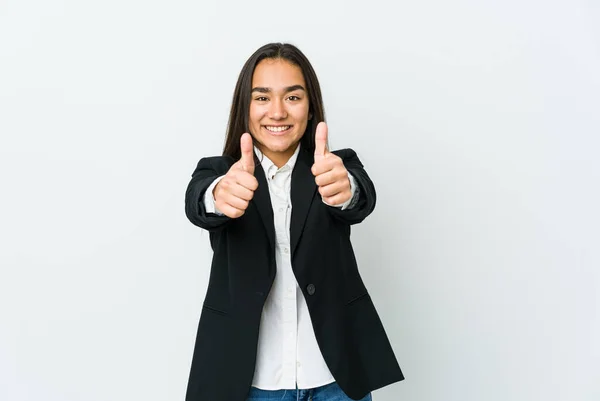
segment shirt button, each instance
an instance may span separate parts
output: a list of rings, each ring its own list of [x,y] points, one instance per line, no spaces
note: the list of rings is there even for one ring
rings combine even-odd
[[[289,253],[289,249],[288,248],[284,248],[284,253],[288,254]]]
[[[297,367],[300,368],[301,367],[301,363],[299,362],[297,362]]]
[[[313,295],[314,294],[316,289],[314,285],[315,284],[309,284],[307,287],[307,291],[309,295]]]
[[[280,213],[284,211],[283,207],[282,209],[281,207],[279,210]]]

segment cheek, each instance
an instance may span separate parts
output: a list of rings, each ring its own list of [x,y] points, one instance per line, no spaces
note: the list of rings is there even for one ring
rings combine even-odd
[[[260,121],[264,113],[260,108],[251,106],[249,111],[249,115],[250,125],[260,125]]]
[[[308,120],[309,108],[307,104],[306,106],[298,108],[295,113],[296,120],[302,122],[302,124],[307,124]]]

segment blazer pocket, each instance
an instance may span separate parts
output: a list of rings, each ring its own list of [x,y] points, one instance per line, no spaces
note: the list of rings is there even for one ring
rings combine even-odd
[[[224,311],[205,304],[203,305],[203,309],[207,310],[213,313],[224,316],[228,316],[228,313]]]
[[[368,295],[368,291],[364,284],[360,275],[356,270],[348,272],[345,272],[344,289],[344,296],[347,306],[359,300]]]
[[[362,299],[363,299],[368,296],[368,293],[366,291],[365,293],[357,296],[350,300],[346,303],[346,306],[348,306]]]

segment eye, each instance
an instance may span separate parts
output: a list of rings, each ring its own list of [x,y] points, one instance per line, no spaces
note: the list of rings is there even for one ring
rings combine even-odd
[[[262,102],[269,100],[266,98],[268,97],[260,96],[258,97],[256,97],[255,100]]]
[[[300,100],[300,97],[299,97],[295,95],[292,95],[288,97],[289,100],[294,101]]]

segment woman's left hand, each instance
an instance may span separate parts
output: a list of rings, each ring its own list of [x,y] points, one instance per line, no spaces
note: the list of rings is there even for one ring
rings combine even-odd
[[[334,154],[329,152],[327,148],[327,140],[328,130],[325,122],[320,122],[317,127],[315,135],[315,146],[314,163],[311,169],[323,200],[327,204],[332,206],[341,205],[348,201],[351,197],[351,187],[347,169],[345,167],[341,158]]]

